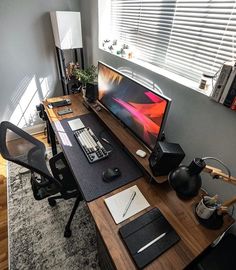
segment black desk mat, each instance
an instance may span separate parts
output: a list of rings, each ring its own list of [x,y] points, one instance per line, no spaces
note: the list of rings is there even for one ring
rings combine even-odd
[[[129,251],[132,257],[138,268],[142,268],[154,260],[180,240],[180,238],[162,214],[159,209],[155,208],[148,212],[143,215],[120,228],[119,232]],[[143,247],[148,243],[155,239],[164,233],[166,233],[164,237],[160,239],[141,252],[137,253],[138,250]]]
[[[82,121],[84,125],[91,128],[96,136],[107,150],[110,150],[110,146],[101,140],[100,136],[107,139],[112,144],[112,151],[106,159],[90,164],[76,140],[70,127],[68,121],[78,118],[65,119],[61,121],[61,124],[70,141],[73,146],[63,145],[59,135],[58,137],[66,157],[80,188],[85,200],[88,202],[93,200],[106,194],[126,184],[135,180],[143,175],[143,174],[138,166],[115,139],[107,130],[97,118],[94,114],[87,114],[79,117]],[[112,181],[107,183],[102,180],[102,172],[109,168],[113,168],[118,167],[121,172],[121,176]],[[56,130],[55,125],[54,126],[54,130]]]

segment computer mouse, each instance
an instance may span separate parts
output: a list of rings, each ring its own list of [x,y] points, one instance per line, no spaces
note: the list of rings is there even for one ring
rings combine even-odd
[[[106,169],[105,171],[103,171],[102,175],[103,181],[108,182],[112,181],[121,175],[121,173],[119,169],[120,168],[110,168]]]

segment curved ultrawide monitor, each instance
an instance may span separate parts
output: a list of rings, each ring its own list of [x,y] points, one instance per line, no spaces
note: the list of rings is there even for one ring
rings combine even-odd
[[[171,99],[154,92],[141,84],[128,77],[116,70],[100,62],[98,64],[98,89],[99,101],[114,115],[138,137],[148,148],[153,149],[163,130]]]

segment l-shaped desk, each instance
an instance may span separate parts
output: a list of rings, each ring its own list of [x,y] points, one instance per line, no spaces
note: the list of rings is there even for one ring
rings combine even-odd
[[[54,153],[56,152],[54,134],[58,135],[54,123],[59,120],[67,119],[81,116],[87,114],[95,114],[99,121],[117,138],[124,150],[128,152],[143,171],[145,176],[138,179],[113,191],[87,203],[89,209],[96,225],[99,241],[103,251],[101,252],[104,260],[103,267],[107,269],[136,269],[132,260],[118,233],[119,228],[140,216],[151,209],[155,207],[159,208],[162,213],[179,235],[181,240],[145,268],[146,269],[183,269],[188,265],[208,247],[218,237],[233,224],[234,220],[228,215],[224,215],[224,224],[219,230],[211,230],[200,225],[195,216],[193,210],[195,205],[202,199],[200,194],[191,200],[185,201],[179,199],[166,181],[166,176],[157,177],[153,177],[148,162],[149,152],[145,158],[138,157],[135,153],[139,148],[147,152],[144,146],[125,128],[103,108],[98,111],[91,105],[88,110],[83,103],[83,99],[80,93],[72,95],[54,98],[43,101],[48,119],[49,134]],[[136,184],[144,196],[150,204],[150,207],[121,223],[116,225],[104,202],[104,199],[130,187]],[[59,100],[62,98],[70,98],[72,103],[69,107],[73,109],[73,113],[61,116],[56,113],[62,108],[48,109],[48,103]],[[73,173],[75,168],[69,164]],[[150,177],[155,180],[150,182]],[[104,250],[106,254],[104,257]]]

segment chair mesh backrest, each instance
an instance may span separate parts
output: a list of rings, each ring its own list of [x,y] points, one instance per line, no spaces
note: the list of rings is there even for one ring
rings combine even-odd
[[[41,142],[21,129],[9,122],[5,121],[0,124],[0,152],[3,157],[4,158],[11,161],[23,166],[49,179],[53,178],[47,167],[45,159],[45,145]]]

